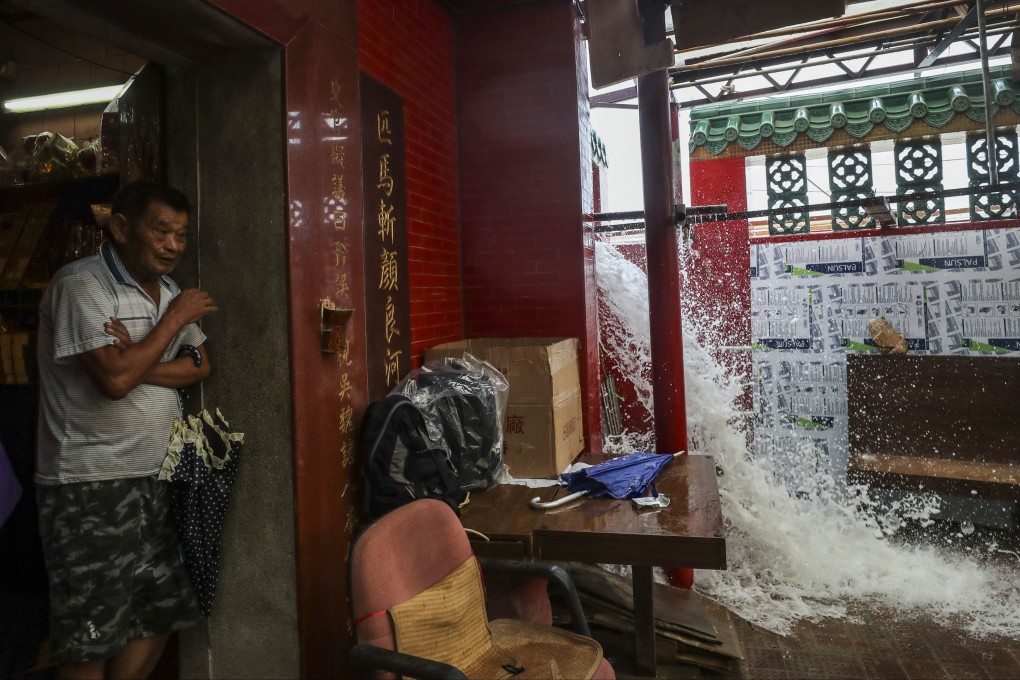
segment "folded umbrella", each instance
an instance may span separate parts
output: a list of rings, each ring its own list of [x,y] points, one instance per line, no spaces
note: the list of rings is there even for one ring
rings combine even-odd
[[[647,489],[651,487],[652,495],[657,497],[653,481],[663,467],[681,453],[671,455],[645,452],[636,452],[609,459],[598,464],[562,474],[560,478],[567,484],[569,495],[551,502],[542,503],[539,498],[533,499],[530,504],[533,509],[546,509],[553,508],[585,495],[595,498],[606,497],[617,499],[630,499],[646,495]]]
[[[172,482],[171,511],[183,548],[185,563],[195,589],[203,616],[208,617],[212,610],[218,573],[220,541],[228,505],[240,458],[244,434],[232,432],[218,409],[215,418],[204,409],[198,418],[192,416],[175,422],[168,451],[158,478]]]
[[[654,493],[654,479],[665,465],[672,461],[674,456],[655,453],[636,452],[607,460],[596,465],[560,475],[570,492],[587,491],[591,497],[611,497],[617,499],[627,499],[646,495],[646,489],[651,485]]]

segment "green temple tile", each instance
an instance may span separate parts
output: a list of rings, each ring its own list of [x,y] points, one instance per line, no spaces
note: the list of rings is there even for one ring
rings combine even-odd
[[[997,80],[992,83],[993,97],[993,101],[1000,106],[1009,106],[1016,98],[1015,92],[1010,87],[1006,81],[1002,80]]]
[[[971,104],[971,100],[962,86],[957,85],[950,88],[948,93],[951,109],[957,112],[963,112],[970,108]]]
[[[794,117],[793,127],[796,132],[804,132],[808,130],[810,126],[810,119],[808,109],[803,107],[796,110]]]
[[[922,118],[928,114],[928,105],[922,93],[918,92],[913,92],[909,98],[909,107],[910,115],[916,118]]]
[[[842,103],[833,103],[830,107],[829,122],[832,127],[836,129],[842,129],[848,122],[845,108]]]
[[[917,122],[917,134],[933,134],[953,123],[956,113],[965,113],[969,121],[984,125],[985,112],[983,85],[980,70],[907,81],[854,88],[822,95],[777,98],[752,104],[727,105],[721,104],[696,108],[691,113],[691,138],[695,146],[716,154],[725,152],[730,142],[736,141],[742,150],[735,152],[746,156],[766,139],[780,147],[790,146],[804,133],[811,144],[824,145],[833,135],[832,130],[844,130],[852,137],[865,140],[872,135],[899,134]],[[1016,96],[1018,83],[1012,79],[1011,67],[1004,65],[990,69],[993,85],[991,94],[993,118],[1000,107],[1009,106],[1014,114],[1020,115],[1020,101]],[[879,131],[875,126],[884,124]]]
[[[723,134],[724,139],[729,142],[735,141],[740,135],[740,116],[734,115],[727,119]]]
[[[880,123],[884,121],[887,115],[882,98],[874,98],[869,102],[868,119],[873,123]]]

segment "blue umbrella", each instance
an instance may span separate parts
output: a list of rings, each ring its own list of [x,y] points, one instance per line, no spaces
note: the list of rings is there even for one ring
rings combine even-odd
[[[663,467],[681,453],[670,455],[642,452],[635,452],[606,460],[601,463],[572,472],[562,474],[561,478],[567,485],[569,495],[548,503],[541,503],[539,497],[533,500],[530,506],[536,509],[545,509],[558,506],[585,495],[589,495],[594,498],[607,497],[618,499],[629,499],[646,495],[647,488],[651,487],[653,497],[657,495],[653,481]]]

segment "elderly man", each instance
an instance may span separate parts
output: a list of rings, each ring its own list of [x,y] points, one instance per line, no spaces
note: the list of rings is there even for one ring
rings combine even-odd
[[[184,194],[163,184],[137,182],[124,186],[112,200],[109,236],[98,254],[69,264],[57,273],[41,301],[38,346],[41,392],[36,476],[41,532],[50,585],[50,630],[58,678],[144,678],[152,672],[170,632],[188,626],[199,618],[194,592],[181,562],[177,539],[168,518],[169,484],[157,480],[173,423],[181,411],[177,389],[202,381],[211,374],[204,335],[195,323],[217,309],[208,294],[195,288],[182,291],[169,277],[185,251],[190,206]]]

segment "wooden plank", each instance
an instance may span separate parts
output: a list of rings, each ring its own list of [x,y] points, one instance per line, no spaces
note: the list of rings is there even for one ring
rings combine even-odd
[[[597,89],[673,66],[674,60],[672,45],[667,39],[651,45],[646,45],[642,18],[636,0],[587,0],[589,40],[589,54],[592,84]]]
[[[690,648],[716,657],[718,664],[721,657],[743,659],[744,655],[730,613],[726,608],[695,592],[671,587],[660,583],[654,583],[655,625],[657,638],[672,640],[680,649]],[[630,604],[632,599],[630,583],[626,578],[595,566],[564,562],[563,567],[568,570],[577,586],[589,622],[594,626],[605,626],[617,631],[634,633],[634,611]],[[676,624],[682,620],[688,625]]]
[[[469,534],[473,551],[476,556],[503,559],[526,561],[530,556],[530,543],[523,541],[501,540],[484,540]]]
[[[363,72],[359,76],[360,88],[362,159],[361,173],[364,211],[364,222],[365,302],[368,397],[370,401],[383,399],[412,367],[408,218],[405,149],[405,120],[403,99],[395,92]]]
[[[673,639],[705,649],[712,649],[721,644],[720,640],[714,636],[714,626],[710,627],[713,631],[711,635],[703,631],[668,622],[656,617],[655,625],[657,634],[670,637]],[[630,620],[629,629],[633,630],[633,607],[631,602],[625,608],[591,594],[580,594],[580,600],[590,622],[597,623],[602,615]]]
[[[848,480],[852,483],[867,484],[881,488],[904,489],[922,492],[933,492],[1002,500],[1014,500],[1020,497],[1020,466],[999,463],[877,454],[851,453],[848,468]]]
[[[685,630],[707,641],[717,641],[717,630],[711,620],[702,613],[702,609],[693,592],[656,583],[655,594],[659,604],[656,608],[656,626]],[[596,566],[574,563],[563,565],[571,575],[580,594],[599,599],[610,609],[631,613],[632,587],[628,579]]]
[[[681,4],[673,4],[671,8],[677,48],[681,50],[726,42],[732,39],[777,28],[840,16],[845,13],[845,0],[691,0]]]
[[[852,458],[851,464],[855,470],[882,473],[887,473],[926,477],[936,477],[969,481],[1020,485],[1020,469],[1016,466],[976,461],[954,460],[934,458],[921,458],[883,454],[863,454]]]
[[[592,631],[592,637],[598,641],[605,650],[627,650],[632,644],[633,628],[629,623],[621,620],[616,620],[603,627]],[[663,637],[656,637],[656,654],[658,663],[667,666],[675,663],[678,652],[676,643]],[[612,660],[614,669],[618,678],[631,677],[635,671],[629,665],[629,658],[626,660],[614,654]],[[668,673],[664,673],[664,677],[670,677]]]

